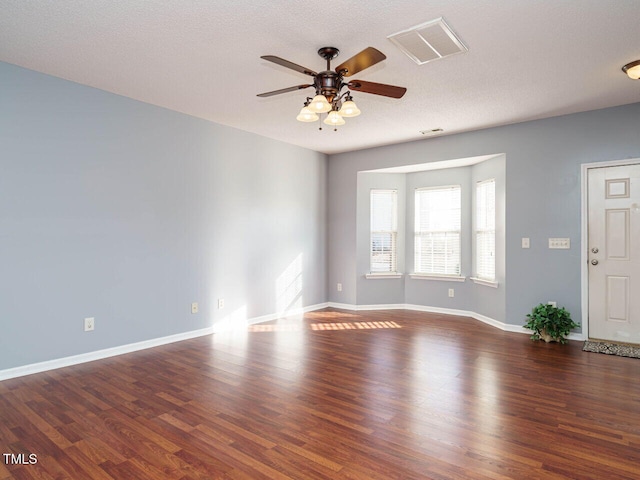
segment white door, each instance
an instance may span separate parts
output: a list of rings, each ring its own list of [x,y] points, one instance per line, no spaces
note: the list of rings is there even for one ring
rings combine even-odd
[[[640,344],[640,165],[625,165],[611,167],[593,168],[588,170],[588,254],[589,338],[625,343]]]

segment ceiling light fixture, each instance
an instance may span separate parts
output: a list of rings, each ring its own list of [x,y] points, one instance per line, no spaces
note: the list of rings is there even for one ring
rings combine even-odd
[[[319,119],[318,115],[309,107],[311,101],[307,100],[304,105],[300,112],[296,118],[298,121],[305,122],[314,122]]]
[[[640,79],[640,60],[636,60],[627,64],[622,67],[622,71],[629,76],[629,78],[636,80]]]
[[[340,126],[345,124],[346,123],[338,111],[334,110],[332,110],[327,116],[324,121],[325,124],[333,126]]]
[[[330,70],[330,61],[336,57],[339,53],[339,49],[332,47],[323,47],[317,53],[327,61],[327,71],[321,72],[314,83],[316,94],[312,99],[308,97],[303,108],[307,108],[316,115],[314,121],[319,119],[318,115],[324,113],[328,114],[322,123],[334,127],[334,131],[337,131],[337,127],[346,123],[343,117],[355,117],[361,113],[354,102],[349,90],[341,94],[340,91],[343,87],[348,86],[348,82],[343,82],[343,71],[339,70],[335,72]],[[307,120],[307,116],[301,111],[296,120],[304,122],[309,122],[313,120]]]
[[[353,101],[352,95],[346,95],[346,101],[342,105],[338,113],[343,117],[349,118],[358,116],[361,112]]]
[[[311,100],[310,109],[317,113],[324,113],[328,112],[332,110],[332,106],[324,95],[318,94]]]

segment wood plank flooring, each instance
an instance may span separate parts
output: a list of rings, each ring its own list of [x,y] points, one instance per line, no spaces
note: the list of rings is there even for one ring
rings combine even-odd
[[[410,479],[640,479],[640,360],[581,352],[581,341],[562,345],[531,342],[526,335],[502,332],[472,319],[407,311],[351,312],[330,309],[252,327],[242,332],[218,334],[90,363],[0,382],[0,479]]]

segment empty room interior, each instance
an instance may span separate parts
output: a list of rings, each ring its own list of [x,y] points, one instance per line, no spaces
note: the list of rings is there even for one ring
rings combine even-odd
[[[0,479],[640,479],[640,4],[637,0],[345,1],[322,4],[306,1],[82,1],[6,0],[0,3]]]

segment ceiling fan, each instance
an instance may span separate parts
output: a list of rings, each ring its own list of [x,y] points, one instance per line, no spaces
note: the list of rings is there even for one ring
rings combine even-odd
[[[304,122],[312,122],[318,120],[318,113],[328,113],[324,123],[335,126],[345,124],[343,117],[354,117],[360,114],[360,110],[355,106],[350,90],[400,99],[406,93],[406,88],[402,87],[359,80],[344,80],[349,77],[386,59],[385,54],[370,46],[339,65],[335,70],[331,70],[330,62],[339,55],[339,50],[334,47],[323,47],[318,50],[318,55],[326,60],[326,70],[318,73],[312,70],[276,56],[267,55],[260,58],[313,77],[313,83],[299,85],[259,94],[258,97],[268,97],[297,90],[315,87],[315,98],[307,97],[303,107],[297,119]],[[346,88],[344,93],[340,92]]]

